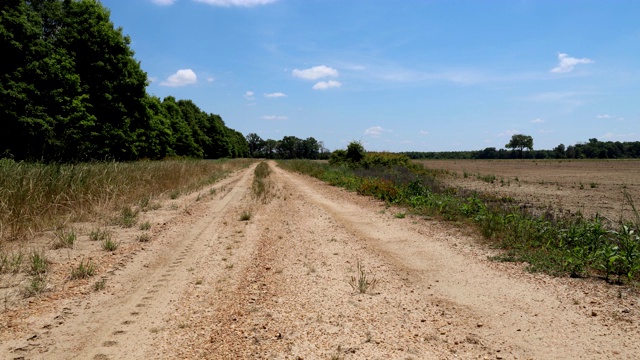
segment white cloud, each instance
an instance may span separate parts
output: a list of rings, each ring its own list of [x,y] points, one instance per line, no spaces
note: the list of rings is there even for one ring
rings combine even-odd
[[[274,3],[278,0],[194,0],[194,1],[203,3],[214,6],[227,7],[231,7],[235,6],[240,7],[252,7],[261,5],[265,5]]]
[[[606,139],[610,139],[621,138],[619,139],[633,138],[637,136],[639,134],[634,133],[618,134],[617,134],[610,132],[606,132],[602,137]]]
[[[429,132],[427,131],[421,131],[423,130],[419,131],[419,134],[424,136],[429,134]]]
[[[286,120],[289,118],[286,116],[282,116],[270,115],[266,115],[261,117],[264,120]]]
[[[597,118],[600,119],[608,119],[614,117],[608,114],[603,114],[601,115],[597,115]]]
[[[164,6],[172,5],[174,4],[176,0],[152,0],[150,1],[157,5]]]
[[[211,82],[215,81],[215,78],[213,77],[208,77],[207,80],[207,82]]]
[[[246,91],[244,95],[244,98],[248,100],[253,100],[255,99],[254,94],[254,92],[252,91]]]
[[[544,123],[545,121],[543,119],[537,118],[533,120],[531,120],[531,123]]]
[[[553,130],[542,130],[544,129],[540,130],[537,132],[541,134],[553,133]]]
[[[390,130],[383,129],[382,127],[378,126],[373,126],[375,127],[371,127],[365,130],[364,134],[368,136],[375,137],[380,137],[383,133],[388,132],[390,132]]]
[[[517,134],[520,134],[520,131],[516,130],[507,130],[503,132],[498,134],[497,137],[506,137],[504,136],[510,137]]]
[[[150,83],[156,82],[158,79],[157,77],[149,77],[148,79]]]
[[[310,80],[314,80],[326,77],[338,77],[338,71],[330,67],[323,65],[319,65],[321,66],[317,66],[307,69],[300,70],[295,68],[292,72],[292,75],[299,78]]]
[[[315,84],[312,88],[315,90],[325,90],[327,89],[340,87],[343,85],[339,81],[331,80],[327,81],[321,81]]]
[[[177,87],[189,85],[197,83],[197,77],[194,71],[190,69],[180,69],[174,74],[168,77],[167,80],[163,81],[160,85],[164,86],[173,87]]]
[[[274,93],[266,93],[265,92],[264,97],[268,98],[272,98],[287,97],[287,95],[281,92],[276,92]]]
[[[585,58],[580,59],[571,57],[567,54],[563,53],[559,53],[558,58],[559,62],[557,66],[550,71],[553,73],[566,73],[572,71],[576,65],[581,64],[587,64],[595,62],[591,59]]]

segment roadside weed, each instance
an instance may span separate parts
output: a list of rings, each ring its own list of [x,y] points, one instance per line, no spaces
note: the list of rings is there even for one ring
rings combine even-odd
[[[394,214],[394,217],[400,219],[401,219],[405,218],[406,214],[401,212],[399,213]]]
[[[75,242],[77,237],[73,229],[69,230],[62,228],[55,231],[55,235],[56,239],[52,245],[52,249],[57,250],[55,249],[68,248],[72,248]]]
[[[114,241],[109,237],[110,238],[105,239],[102,244],[102,248],[103,250],[112,252],[115,251],[118,247],[119,245],[120,244]]]
[[[24,297],[31,297],[39,294],[45,291],[47,286],[47,282],[46,275],[42,274],[38,274],[33,276],[29,281],[24,289]]]
[[[368,275],[365,271],[362,264],[358,259],[357,263],[356,268],[357,275],[350,277],[349,283],[353,290],[360,294],[364,294],[373,291],[378,284],[378,280],[376,277]]]
[[[92,230],[88,238],[92,241],[103,241],[106,239],[111,237],[111,233],[108,230],[104,229],[97,228],[97,229]]]
[[[120,226],[124,228],[130,228],[134,226],[137,222],[137,218],[140,210],[133,210],[130,206],[126,206],[122,208],[119,216],[114,219],[114,224]]]
[[[48,261],[45,256],[44,251],[32,250],[29,256],[29,273],[32,275],[38,275],[45,274],[48,268]]]
[[[251,212],[252,211],[246,210],[244,211],[243,211],[240,217],[241,222],[242,221],[246,221],[250,220],[252,215]]]
[[[93,288],[94,291],[99,291],[104,289],[105,287],[106,280],[104,277],[94,283]]]
[[[149,233],[145,233],[140,235],[137,237],[138,242],[149,242],[151,239],[151,235]]]
[[[70,276],[72,280],[79,279],[84,279],[95,275],[97,271],[94,263],[90,260],[84,261],[82,259],[78,266],[72,269]]]
[[[149,230],[151,227],[151,225],[149,221],[147,221],[145,222],[140,224],[139,229],[142,230]]]

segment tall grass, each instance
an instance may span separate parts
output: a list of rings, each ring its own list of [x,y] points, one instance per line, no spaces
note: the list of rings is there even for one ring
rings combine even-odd
[[[0,242],[28,239],[33,233],[72,221],[86,220],[93,216],[125,207],[138,205],[147,202],[152,198],[177,190],[184,192],[194,191],[223,177],[231,171],[248,166],[251,160],[186,160],[144,161],[126,163],[108,162],[110,163],[62,164],[44,164],[17,162],[0,158]]]

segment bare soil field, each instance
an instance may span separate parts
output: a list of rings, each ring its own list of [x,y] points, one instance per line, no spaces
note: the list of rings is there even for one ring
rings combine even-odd
[[[579,212],[588,218],[599,214],[614,222],[622,219],[631,220],[633,215],[629,204],[625,202],[623,194],[625,189],[635,202],[636,208],[640,210],[640,160],[421,160],[417,162],[433,169],[447,169],[455,175],[446,178],[447,183],[452,186],[464,188],[501,196],[509,196],[522,203],[550,209],[556,212],[569,211],[573,213]],[[492,182],[487,181],[492,175],[496,179]]]
[[[235,173],[205,191],[162,202],[157,209],[144,214],[143,220],[152,223],[150,242],[134,242],[138,230],[113,229],[113,237],[123,243],[114,253],[90,248],[90,240],[82,235],[78,246],[51,264],[51,286],[44,294],[24,299],[12,297],[0,313],[0,359],[15,359],[632,359],[640,353],[640,305],[636,289],[608,285],[604,281],[558,278],[524,272],[522,265],[490,262],[486,257],[496,253],[453,225],[410,215],[400,218],[393,215],[404,210],[330,186],[307,176],[286,172],[271,161],[267,201],[258,200],[252,195],[253,167]],[[68,270],[83,258],[90,258],[98,264],[97,274],[87,280],[70,280]],[[363,274],[376,284],[360,293],[357,285]],[[103,278],[103,287],[94,286]]]

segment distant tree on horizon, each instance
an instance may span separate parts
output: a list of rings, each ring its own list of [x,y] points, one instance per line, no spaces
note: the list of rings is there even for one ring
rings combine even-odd
[[[523,158],[523,151],[526,147],[529,151],[533,151],[533,139],[531,136],[520,134],[514,134],[511,139],[510,142],[505,145],[505,148],[514,150],[518,149],[521,158]]]

